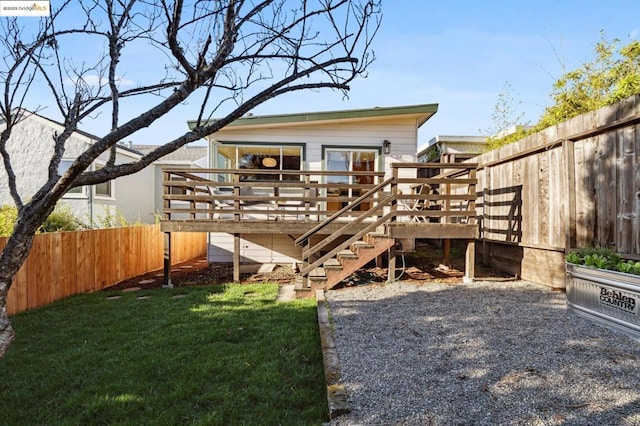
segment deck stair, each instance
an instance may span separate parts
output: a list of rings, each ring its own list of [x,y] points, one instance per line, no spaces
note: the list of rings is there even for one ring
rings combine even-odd
[[[326,260],[321,267],[314,268],[308,275],[308,277],[298,276],[295,285],[296,297],[312,297],[317,289],[331,289],[359,269],[396,244],[394,239],[383,233],[372,232],[365,235],[362,240],[352,243],[349,248],[343,249],[338,252],[332,257]]]

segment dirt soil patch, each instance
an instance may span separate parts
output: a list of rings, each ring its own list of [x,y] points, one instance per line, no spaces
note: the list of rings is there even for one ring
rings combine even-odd
[[[452,248],[450,265],[442,265],[442,250],[431,244],[424,243],[416,246],[416,252],[399,255],[397,261],[396,280],[418,285],[432,283],[461,284],[464,273],[464,256]],[[172,267],[171,278],[174,287],[182,287],[228,283],[233,281],[233,265],[228,263],[208,264],[206,257],[202,256]],[[293,284],[296,273],[288,266],[278,265],[265,272],[241,273],[241,283],[275,282],[281,284]],[[372,262],[343,281],[338,287],[380,283],[388,282],[388,270],[385,264],[378,268]],[[161,287],[163,283],[163,270],[157,270],[121,282],[106,289],[108,291],[136,288],[145,289]],[[511,280],[515,278],[477,263],[475,267],[476,278],[480,280]]]

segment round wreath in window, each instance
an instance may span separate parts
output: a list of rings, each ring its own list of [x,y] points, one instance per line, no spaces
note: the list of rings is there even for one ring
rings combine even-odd
[[[266,157],[262,159],[262,164],[264,167],[271,168],[275,167],[277,164],[277,160],[274,158],[270,157]]]

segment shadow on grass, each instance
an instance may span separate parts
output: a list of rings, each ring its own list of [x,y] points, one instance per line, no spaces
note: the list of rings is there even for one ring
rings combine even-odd
[[[0,372],[3,378],[0,388],[0,424],[319,424],[326,420],[326,399],[315,304],[308,300],[285,304],[274,302],[277,292],[277,285],[234,285],[170,290],[150,290],[133,293],[118,292],[119,299],[109,299],[114,293],[97,293],[73,297],[42,309],[17,315],[13,319],[18,338],[5,358],[0,361]]]

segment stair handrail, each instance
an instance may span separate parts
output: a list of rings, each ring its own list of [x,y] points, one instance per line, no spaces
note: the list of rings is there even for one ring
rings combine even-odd
[[[377,221],[371,223],[327,253],[302,268],[298,273],[302,276],[306,276],[314,269],[325,261],[334,256],[334,254],[341,251],[360,239],[363,236],[387,221],[396,215],[396,212],[392,211],[380,217]],[[387,204],[395,198],[393,195],[386,198]],[[343,235],[339,231],[331,235]],[[350,224],[340,229],[342,230],[348,228],[351,224]],[[303,259],[307,258],[303,253]],[[317,247],[316,245],[313,249]]]
[[[372,187],[372,188],[349,204],[336,212],[332,215],[312,228],[304,234],[295,240],[295,244],[304,246],[309,238],[320,231],[347,212],[352,210],[358,206],[385,187],[393,182],[395,178],[391,177]],[[379,210],[379,209],[374,208],[367,210],[367,213]],[[371,215],[364,214],[358,217],[360,218],[368,217]]]
[[[303,259],[307,259],[337,239],[342,235],[349,234],[351,229],[354,228],[373,214],[381,210],[391,202],[395,197],[394,195],[390,195],[385,198],[380,200],[379,201],[376,206],[372,207],[367,213],[372,213],[367,215],[361,215],[345,224],[339,229],[306,251],[303,249],[302,255]]]

